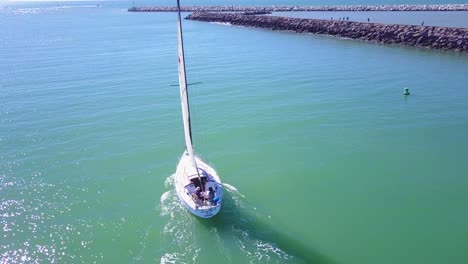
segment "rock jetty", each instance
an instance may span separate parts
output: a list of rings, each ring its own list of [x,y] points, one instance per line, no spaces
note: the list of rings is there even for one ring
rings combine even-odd
[[[266,12],[302,11],[468,11],[468,4],[445,4],[441,5],[378,5],[372,6],[360,5],[326,6],[182,6],[180,11],[187,12],[257,12],[261,11]],[[151,6],[149,7],[132,7],[127,10],[131,12],[176,12],[178,7],[172,6]]]
[[[241,14],[246,15],[261,15],[272,14],[272,12],[266,11],[247,11],[249,12],[244,12]]]
[[[331,20],[309,19],[296,18],[273,16],[248,16],[236,13],[217,13],[199,12],[188,15],[187,19],[200,21],[228,23],[235,25],[254,27],[276,30],[288,30],[300,33],[305,33],[324,34],[347,38],[376,42],[386,44],[396,44],[437,49],[468,52],[468,28],[456,28],[424,26],[370,23]]]

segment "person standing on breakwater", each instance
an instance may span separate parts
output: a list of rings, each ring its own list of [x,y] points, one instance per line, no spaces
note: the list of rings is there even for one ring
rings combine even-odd
[[[371,19],[367,18],[367,21],[370,22],[370,20]]]
[[[373,41],[385,44],[397,44],[420,47],[425,47],[434,49],[451,50],[463,52],[468,52],[468,43],[466,37],[466,31],[453,27],[420,26],[410,25],[383,24],[378,21],[370,25],[370,17],[364,19],[356,17],[352,24],[336,22],[333,20],[329,22],[310,19],[271,16],[258,18],[260,17],[245,16],[234,14],[225,14],[200,12],[191,14],[187,19],[209,22],[235,22],[242,26],[261,27],[268,29],[273,29],[271,25],[275,25],[275,30],[287,30],[293,28],[299,33],[308,33],[325,34],[356,39],[364,39],[367,41]],[[346,30],[337,30],[337,26],[347,26]],[[336,25],[338,24],[349,24],[347,25]],[[429,36],[438,36],[436,37],[427,37]]]
[[[421,26],[424,26],[424,21],[422,21]]]

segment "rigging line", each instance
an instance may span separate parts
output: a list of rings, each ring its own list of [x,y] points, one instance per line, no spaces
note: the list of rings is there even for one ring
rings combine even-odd
[[[204,82],[193,82],[195,83],[191,83],[187,84],[187,86],[201,84]],[[168,86],[179,86],[179,84],[171,84]]]

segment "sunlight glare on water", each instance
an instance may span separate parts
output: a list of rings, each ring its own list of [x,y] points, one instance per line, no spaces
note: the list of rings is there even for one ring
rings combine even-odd
[[[468,218],[466,207],[468,182],[468,104],[468,55],[459,53],[383,45],[316,35],[305,35],[183,20],[188,82],[197,84],[189,86],[195,151],[216,169],[223,182],[225,197],[220,213],[212,219],[199,219],[190,214],[177,199],[172,176],[184,147],[177,72],[176,17],[174,13],[128,13],[126,2],[50,2],[46,3],[2,2],[0,6],[0,248],[0,263],[403,263],[466,263],[468,259],[466,235]],[[262,0],[257,5],[279,5],[284,1]],[[326,4],[348,4],[357,2],[336,0]],[[250,1],[238,0],[228,4],[248,5]],[[410,88],[411,96],[403,97],[403,88]],[[206,0],[200,4],[221,4]],[[289,4],[310,4],[300,0]],[[164,0],[161,5],[174,4]]]

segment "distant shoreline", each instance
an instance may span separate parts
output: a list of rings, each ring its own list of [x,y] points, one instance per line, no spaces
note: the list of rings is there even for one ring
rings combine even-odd
[[[285,12],[289,11],[293,12],[298,11],[468,11],[468,4],[442,4],[438,5],[354,5],[332,6],[181,6],[181,12]],[[147,7],[132,7],[127,10],[130,12],[176,12],[177,8],[174,6],[149,6]]]
[[[464,52],[468,52],[468,28],[460,28],[408,25],[388,24],[357,22],[333,20],[294,18],[289,17],[271,16],[244,15],[236,13],[219,13],[199,12],[188,15],[187,19],[208,22],[228,23],[234,25],[262,28],[274,30],[288,30],[300,33],[304,33],[323,34],[386,44],[394,44],[427,48],[445,50],[450,50]]]

